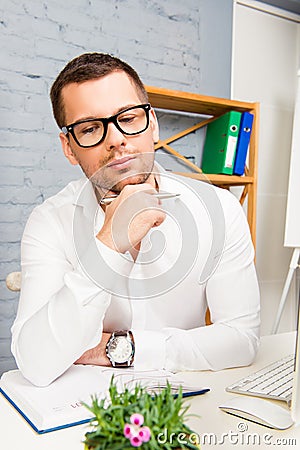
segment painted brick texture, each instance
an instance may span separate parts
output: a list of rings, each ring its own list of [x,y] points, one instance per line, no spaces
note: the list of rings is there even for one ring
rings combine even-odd
[[[0,193],[0,373],[14,367],[15,363],[10,351],[10,329],[17,310],[18,296],[8,290],[5,285],[5,277],[10,271],[20,270],[20,241],[26,220],[34,207],[48,197],[57,192],[71,180],[81,176],[80,170],[71,166],[63,156],[58,138],[58,131],[52,115],[49,97],[49,90],[53,80],[68,60],[86,51],[101,51],[111,53],[130,63],[139,73],[146,84],[190,91],[199,91],[201,78],[199,49],[200,31],[199,0],[187,0],[183,2],[176,0],[101,0],[39,0],[2,0],[0,4],[0,42],[1,50],[0,73],[0,160],[1,168]],[[178,127],[177,122],[171,120],[170,127]]]

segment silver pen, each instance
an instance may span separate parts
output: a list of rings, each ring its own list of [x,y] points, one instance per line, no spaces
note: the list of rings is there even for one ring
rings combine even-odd
[[[159,192],[155,192],[157,193],[150,194],[153,195],[160,200],[173,198],[178,197],[181,195],[177,193]],[[110,204],[113,200],[119,196],[119,194],[115,194],[104,198],[100,200],[100,204],[106,205]]]

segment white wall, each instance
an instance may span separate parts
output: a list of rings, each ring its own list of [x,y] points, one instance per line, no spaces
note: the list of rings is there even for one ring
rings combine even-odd
[[[277,11],[273,8],[268,12],[251,8],[235,1],[234,17],[232,92],[232,98],[260,102],[260,121],[258,171],[257,247],[257,267],[262,296],[262,334],[269,334],[272,328],[291,256],[291,250],[283,247],[289,167],[294,101],[296,89],[296,76],[299,58],[299,23],[300,17],[292,16],[293,20],[275,15]],[[280,327],[281,332],[295,327],[295,312],[293,302],[295,298],[295,283],[291,289],[289,300]],[[264,8],[269,9],[266,5],[261,4]],[[283,10],[277,10],[282,14]]]
[[[199,0],[200,10],[200,24],[199,28],[200,36],[200,46],[199,50],[200,64],[200,75],[201,79],[200,83],[201,93],[207,95],[219,97],[230,97],[231,74],[232,42],[233,0]]]

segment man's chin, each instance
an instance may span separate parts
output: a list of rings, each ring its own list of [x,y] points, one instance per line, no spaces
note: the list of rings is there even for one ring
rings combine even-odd
[[[127,185],[142,184],[147,181],[152,172],[154,161],[154,155],[150,154],[151,158],[143,154],[143,159],[142,156],[134,158],[129,166],[121,170],[117,170],[107,165],[101,168],[90,177],[90,180],[94,186],[104,192],[111,191],[118,193]]]
[[[148,179],[151,173],[144,173],[142,174],[137,174],[131,175],[124,177],[120,180],[110,180],[110,183],[106,182],[102,179],[101,180],[91,177],[90,180],[96,189],[102,191],[104,195],[108,192],[120,193],[124,188],[127,185],[144,184]]]
[[[118,182],[114,185],[112,187],[110,190],[116,193],[120,193],[124,188],[127,185],[143,184],[147,181],[150,175],[151,174],[140,174],[138,175],[130,176]]]

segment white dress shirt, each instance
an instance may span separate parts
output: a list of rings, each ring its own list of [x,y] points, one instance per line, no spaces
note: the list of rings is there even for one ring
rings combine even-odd
[[[36,385],[47,385],[60,375],[87,350],[97,345],[103,332],[125,329],[133,330],[136,346],[135,367],[139,369],[165,368],[169,371],[219,369],[250,364],[254,359],[259,341],[259,290],[253,261],[254,253],[247,222],[238,200],[228,191],[188,178],[172,175],[159,168],[156,175],[161,191],[179,193],[179,197],[161,201],[167,217],[159,227],[151,229],[142,241],[137,259],[133,261],[130,253],[121,254],[105,246],[95,237],[104,222],[104,211],[99,207],[91,184],[85,179],[72,182],[56,195],[34,209],[27,223],[22,240],[22,284],[18,312],[12,331],[12,350],[20,369],[26,378]],[[213,325],[205,326],[205,314],[208,306]]]

